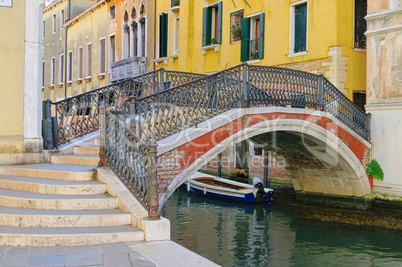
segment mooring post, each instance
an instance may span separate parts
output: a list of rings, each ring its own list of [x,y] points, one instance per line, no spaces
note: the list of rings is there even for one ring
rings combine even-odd
[[[264,187],[267,187],[268,181],[268,172],[269,168],[268,163],[268,151],[264,149],[263,151],[264,157],[264,168],[263,173]]]
[[[52,149],[54,148],[53,143],[52,129],[51,112],[51,101],[52,100],[48,99],[42,102],[42,106],[43,122],[44,131],[43,129],[45,143],[44,148],[45,149]]]
[[[150,198],[149,205],[149,219],[152,220],[158,220],[160,219],[160,215],[158,211],[159,205],[158,185],[157,182],[157,155],[156,157],[157,149],[157,144],[153,143],[149,146],[148,157],[149,155],[148,166],[148,184],[149,200]]]
[[[219,153],[218,156],[218,165],[217,176],[220,177],[221,177],[221,173],[222,157],[222,153]]]

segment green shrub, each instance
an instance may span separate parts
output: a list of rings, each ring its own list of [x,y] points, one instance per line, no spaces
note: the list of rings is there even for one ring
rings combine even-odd
[[[381,167],[378,162],[374,159],[373,159],[367,167],[366,169],[366,173],[367,175],[372,177],[381,181],[383,181],[384,177],[384,173]]]

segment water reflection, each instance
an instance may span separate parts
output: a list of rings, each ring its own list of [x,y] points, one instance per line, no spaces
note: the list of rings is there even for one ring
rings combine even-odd
[[[402,266],[402,233],[378,228],[371,228],[319,222],[307,220],[293,219],[291,211],[289,206],[276,203],[272,205],[250,205],[238,204],[205,198],[190,194],[186,190],[180,189],[169,199],[162,210],[161,214],[171,220],[172,240],[223,266],[369,266]]]

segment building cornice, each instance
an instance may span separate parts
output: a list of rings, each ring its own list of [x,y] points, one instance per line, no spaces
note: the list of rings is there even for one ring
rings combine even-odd
[[[106,4],[106,0],[100,0],[100,1],[96,3],[75,17],[68,21],[64,24],[64,27],[70,27],[77,23],[79,20],[83,19],[83,18],[91,13],[95,12],[98,8],[105,4]]]
[[[51,10],[57,6],[67,0],[59,0],[57,1],[56,1],[52,3],[46,7],[43,8],[43,13],[45,13]]]
[[[400,9],[388,10],[384,11],[370,14],[366,15],[365,18],[368,21],[377,19],[381,19],[385,17],[393,16],[398,14],[402,14],[402,8],[398,8]]]
[[[381,28],[367,31],[365,33],[366,36],[370,36],[374,35],[390,33],[391,32],[398,32],[402,31],[402,25],[395,25],[397,26],[393,26]]]
[[[367,112],[380,111],[390,111],[390,112],[398,110],[402,110],[402,103],[386,103],[384,104],[368,104],[365,106],[367,111]]]

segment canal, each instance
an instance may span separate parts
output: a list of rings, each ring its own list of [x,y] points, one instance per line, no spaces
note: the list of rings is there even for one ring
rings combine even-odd
[[[402,266],[402,232],[379,228],[368,227],[340,224],[293,218],[290,206],[286,204],[274,203],[270,205],[245,205],[204,198],[187,192],[184,188],[180,188],[168,199],[160,214],[171,221],[171,236],[172,240],[222,266],[355,266]]]

